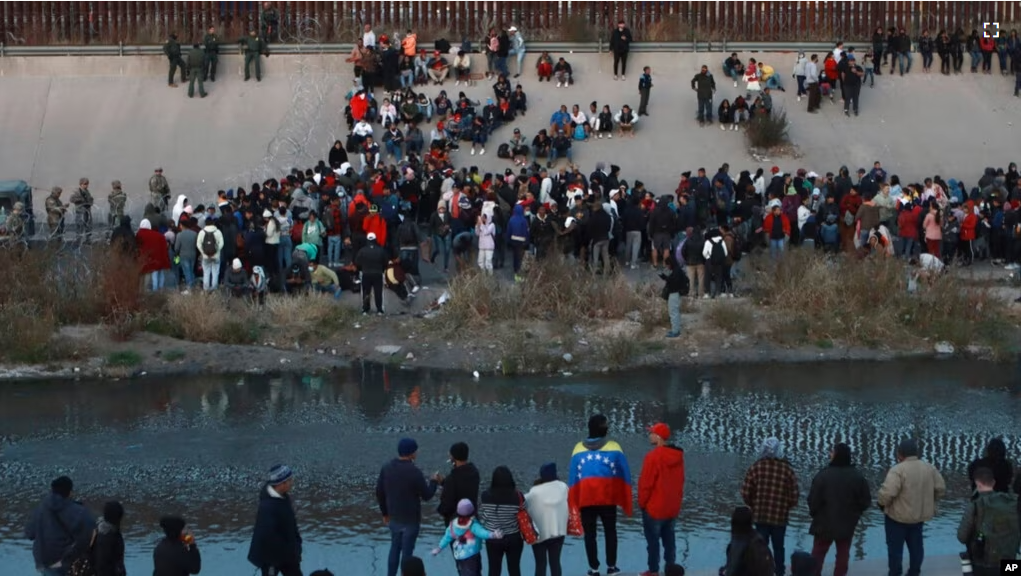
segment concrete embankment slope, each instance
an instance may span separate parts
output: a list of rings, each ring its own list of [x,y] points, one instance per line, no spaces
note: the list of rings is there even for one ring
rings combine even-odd
[[[0,178],[24,178],[38,188],[37,203],[54,184],[72,190],[80,176],[90,177],[102,212],[110,180],[121,179],[129,195],[131,212],[140,212],[146,200],[146,182],[156,164],[163,166],[175,192],[189,193],[196,202],[208,200],[218,187],[244,185],[284,168],[308,165],[325,156],[330,143],[345,133],[342,96],[351,83],[350,67],[340,55],[274,56],[263,60],[264,81],[242,82],[240,58],[223,55],[218,82],[208,84],[209,98],[188,100],[184,86],[174,89],[166,87],[166,60],[157,56],[0,58],[0,126],[6,141],[0,160]],[[824,172],[846,165],[852,170],[881,159],[891,172],[912,180],[937,173],[973,184],[984,166],[1004,166],[1017,156],[1019,100],[1012,97],[1013,81],[999,76],[921,74],[919,58],[909,77],[880,76],[875,87],[863,89],[861,117],[844,117],[838,104],[825,104],[820,114],[810,116],[796,100],[790,75],[794,54],[755,54],[783,73],[789,91],[775,94],[776,105],[788,108],[792,136],[801,148],[804,158],[771,160],[785,169],[804,168]],[[635,140],[600,140],[575,144],[574,157],[588,173],[598,159],[620,165],[627,180],[641,179],[655,192],[673,191],[679,172],[703,166],[710,170],[727,161],[737,170],[756,167],[740,134],[700,127],[694,122],[695,100],[689,82],[702,63],[709,63],[718,81],[717,103],[740,93],[719,71],[722,54],[633,54],[627,82],[613,82],[610,56],[568,54],[578,81],[568,89],[537,83],[532,72],[534,54],[526,59],[526,73],[520,80],[529,98],[529,113],[516,123],[526,135],[548,126],[550,115],[559,104],[580,104],[584,111],[593,100],[616,109],[625,102],[637,106],[637,82],[641,65],[652,65],[655,77],[649,117],[642,119]],[[485,156],[469,156],[467,148],[457,154],[457,165],[477,165],[484,171],[505,169],[510,164],[495,157],[497,144],[509,138],[510,128],[499,129]],[[493,94],[488,81],[467,89],[448,82],[444,87],[453,97],[461,90],[481,100]]]

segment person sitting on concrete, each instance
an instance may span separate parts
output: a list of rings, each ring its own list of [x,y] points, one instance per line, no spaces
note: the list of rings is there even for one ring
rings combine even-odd
[[[591,128],[589,125],[588,118],[584,112],[580,108],[576,103],[572,108],[571,115],[572,127],[576,132],[579,127],[581,128],[582,139],[587,140]],[[577,136],[573,132],[572,135]]]
[[[511,107],[515,114],[518,113],[525,115],[527,111],[527,96],[523,91],[522,85],[517,84],[514,91],[510,96],[509,100]]]
[[[780,75],[776,73],[774,68],[763,62],[759,62],[759,67],[760,77],[761,81],[765,82],[765,87],[773,89],[777,89],[784,93],[785,91],[781,81]]]
[[[471,64],[469,55],[463,51],[459,51],[453,62],[455,74],[455,86],[459,86],[462,81],[467,85],[471,86]]]
[[[612,140],[612,132],[614,123],[612,111],[608,105],[604,105],[602,109],[598,114],[593,116],[592,121],[592,131],[596,133],[597,138],[601,139],[605,136]]]
[[[630,137],[634,138],[634,128],[638,120],[638,116],[634,113],[629,105],[624,105],[620,111],[614,116],[614,121],[618,127],[620,136],[628,135]]]
[[[573,161],[572,156],[572,142],[570,137],[565,130],[560,130],[552,140],[552,149],[550,161],[547,164],[547,168],[550,168],[554,162],[561,158],[566,158],[569,164]]]
[[[550,131],[555,134],[560,131],[566,131],[570,126],[571,120],[571,116],[568,111],[567,106],[562,104],[559,109],[552,114],[550,121]]]
[[[225,285],[231,295],[236,298],[244,297],[248,294],[251,287],[248,276],[244,269],[240,259],[236,258],[232,261],[232,266],[226,277]]]
[[[738,96],[732,104],[731,106],[734,118],[734,127],[735,131],[739,127],[741,123],[745,123],[749,121],[750,117],[750,111],[747,101],[744,96]]]
[[[428,73],[431,80],[435,85],[442,85],[449,73],[449,62],[443,57],[439,51],[434,51],[432,56],[428,61]]]
[[[737,53],[733,52],[723,63],[723,70],[726,76],[732,79],[736,88],[739,80],[743,77],[744,71],[744,65],[738,57]]]
[[[721,130],[727,130],[729,127],[732,131],[736,129],[736,125],[734,122],[734,112],[728,99],[724,99],[721,103],[717,111],[717,116]]]
[[[540,82],[544,79],[548,82],[550,82],[553,75],[554,62],[548,51],[543,51],[538,58],[536,64],[537,75]]]
[[[557,88],[563,87],[565,88],[573,84],[573,71],[571,65],[561,56],[553,69],[553,73],[557,81]]]
[[[552,141],[548,136],[547,129],[541,129],[537,135],[533,139],[532,143],[533,157],[533,161],[537,162],[541,159],[548,161],[550,157],[552,148]]]

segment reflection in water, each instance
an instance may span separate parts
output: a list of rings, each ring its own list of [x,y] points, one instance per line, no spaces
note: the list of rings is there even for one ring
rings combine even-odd
[[[0,561],[23,574],[31,569],[27,543],[19,540],[23,520],[53,476],[69,473],[93,509],[109,497],[123,500],[128,508],[128,538],[135,555],[128,573],[145,572],[158,516],[164,513],[182,513],[196,527],[211,574],[228,573],[245,555],[260,477],[273,463],[286,462],[297,471],[297,513],[310,545],[305,560],[321,566],[379,566],[387,539],[374,506],[373,489],[379,465],[392,456],[398,437],[412,434],[421,446],[419,463],[427,473],[443,468],[449,444],[466,439],[485,479],[495,465],[508,464],[522,486],[531,483],[540,464],[554,458],[563,468],[591,413],[605,412],[637,475],[647,446],[645,427],[658,420],[670,424],[687,453],[686,499],[679,526],[679,554],[689,566],[707,568],[720,562],[729,512],[738,501],[740,480],[763,437],[781,437],[805,491],[835,441],[849,442],[874,489],[891,463],[895,446],[905,435],[921,438],[924,452],[947,476],[950,497],[926,533],[934,553],[955,553],[954,529],[968,489],[961,473],[992,435],[1003,434],[1009,447],[1017,448],[1017,380],[1014,369],[976,364],[899,363],[778,367],[744,367],[688,372],[681,370],[639,372],[630,375],[566,379],[477,380],[447,373],[406,371],[373,364],[325,377],[229,377],[87,383],[71,382],[8,384],[0,388],[0,436],[11,439],[0,445]],[[855,538],[855,558],[883,556],[882,516],[872,509]],[[645,548],[636,521],[623,524],[621,551],[630,569],[640,567]],[[793,514],[788,547],[810,544],[803,505]],[[431,546],[440,529],[431,503],[425,507],[426,531],[420,546]],[[567,568],[583,571],[581,550],[569,550]]]

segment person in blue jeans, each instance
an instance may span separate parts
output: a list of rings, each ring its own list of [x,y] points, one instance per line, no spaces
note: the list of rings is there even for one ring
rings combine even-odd
[[[645,457],[639,478],[638,495],[639,506],[642,512],[643,531],[647,542],[648,562],[648,570],[647,575],[659,573],[660,561],[660,544],[662,540],[663,560],[666,565],[674,564],[676,559],[675,522],[681,508],[684,484],[684,451],[678,447],[668,444],[671,434],[669,426],[664,423],[658,423],[649,428],[649,439],[652,449]]]
[[[429,227],[433,245],[430,260],[432,263],[437,264],[437,255],[442,253],[443,257],[443,267],[444,273],[448,272],[451,249],[451,220],[446,207],[445,203],[441,201],[437,208],[437,211],[430,216]]]
[[[410,438],[402,438],[397,446],[398,456],[383,466],[378,477],[375,490],[377,502],[384,522],[390,530],[391,538],[387,569],[387,576],[397,576],[401,560],[412,557],[421,526],[421,502],[430,500],[436,493],[439,483],[442,479],[437,476],[427,480],[423,473],[415,464],[418,448],[417,442]]]
[[[945,495],[946,488],[944,480],[934,466],[919,459],[919,445],[914,439],[906,439],[899,444],[896,453],[897,464],[889,470],[878,492],[877,504],[885,516],[884,522],[888,553],[888,576],[901,576],[903,572],[903,550],[906,544],[909,555],[909,567],[906,576],[920,576],[924,555],[923,532],[924,523],[932,519],[937,501]]]

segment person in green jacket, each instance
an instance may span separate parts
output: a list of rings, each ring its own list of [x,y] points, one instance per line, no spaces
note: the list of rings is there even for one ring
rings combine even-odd
[[[216,32],[215,26],[210,26],[203,39],[203,46],[205,53],[205,65],[203,71],[203,79],[215,82],[216,73],[218,62],[220,39]]]
[[[176,33],[172,33],[164,46],[163,50],[169,61],[169,65],[168,86],[173,87],[179,86],[174,81],[174,77],[179,66],[181,72],[181,82],[183,83],[186,79],[186,66],[182,56],[181,48]]]
[[[260,55],[270,56],[265,42],[260,38],[255,30],[251,30],[248,37],[240,39],[239,42],[244,48],[244,81],[250,80],[250,72],[252,64],[254,63],[256,81],[261,81],[261,66]]]
[[[192,47],[188,54],[187,60],[189,67],[188,97],[193,99],[196,80],[198,83],[200,97],[205,98],[207,94],[204,88],[204,76],[203,71],[205,64],[205,54],[199,44],[195,43]]]

